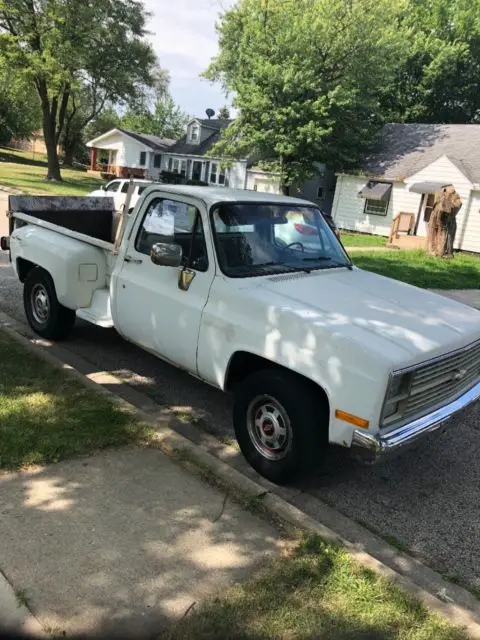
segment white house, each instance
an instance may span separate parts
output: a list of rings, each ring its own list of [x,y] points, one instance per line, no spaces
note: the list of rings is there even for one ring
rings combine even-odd
[[[90,150],[90,170],[103,172],[124,178],[132,176],[137,177],[145,177],[158,176],[161,169],[163,155],[176,141],[169,139],[163,139],[152,135],[140,134],[119,128],[115,128],[86,143]]]
[[[91,172],[101,172],[124,178],[131,176],[158,180],[162,172],[178,175],[178,180],[206,183],[212,185],[280,193],[280,174],[263,171],[253,165],[249,158],[229,161],[209,156],[210,152],[231,120],[213,118],[209,119],[194,118],[189,121],[185,135],[178,141],[160,138],[156,136],[136,133],[120,128],[113,129],[88,142],[91,157],[90,168]],[[293,196],[301,197],[316,202],[326,212],[330,212],[333,198],[333,172],[323,164],[318,164],[315,176],[301,185],[292,185],[290,191]]]
[[[387,124],[380,131],[378,143],[372,152],[363,158],[356,173],[338,174],[332,211],[333,218],[340,228],[389,237],[393,218],[400,213],[411,213],[415,215],[415,225],[413,234],[419,237],[426,237],[428,220],[433,206],[434,192],[445,185],[452,184],[463,199],[463,205],[457,216],[456,248],[480,253],[480,125],[394,124]]]
[[[212,185],[227,186],[246,189],[247,159],[232,161],[227,169],[220,158],[207,157],[207,154],[220,137],[222,131],[230,122],[230,120],[193,118],[188,124],[185,136],[177,141],[159,138],[155,136],[137,133],[118,128],[109,131],[88,142],[87,146],[91,151],[90,171],[102,171],[120,177],[140,177],[158,180],[163,171],[179,174],[181,179],[207,183]]]

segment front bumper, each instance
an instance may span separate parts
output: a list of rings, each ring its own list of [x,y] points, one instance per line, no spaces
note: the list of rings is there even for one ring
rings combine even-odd
[[[351,448],[352,455],[366,463],[371,464],[386,456],[399,452],[414,444],[427,435],[440,428],[453,417],[467,407],[480,399],[480,382],[454,401],[424,416],[391,431],[384,435],[379,434],[373,435],[358,430],[354,431]]]

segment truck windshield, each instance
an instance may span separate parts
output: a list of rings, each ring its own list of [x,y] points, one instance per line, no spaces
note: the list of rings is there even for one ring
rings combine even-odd
[[[351,266],[350,260],[318,209],[314,207],[267,203],[221,203],[213,207],[211,214],[217,253],[221,269],[228,277],[248,277],[296,271],[307,271]]]

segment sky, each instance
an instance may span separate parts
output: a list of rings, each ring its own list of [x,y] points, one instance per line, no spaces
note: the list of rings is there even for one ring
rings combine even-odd
[[[199,78],[199,74],[206,68],[212,57],[216,55],[218,49],[215,23],[220,12],[232,6],[235,0],[144,0],[147,9],[152,15],[148,23],[149,37],[159,58],[160,65],[169,71],[171,79],[170,91],[177,104],[190,115],[204,117],[206,108],[218,109],[225,104],[229,104],[219,85],[213,85],[207,81]]]

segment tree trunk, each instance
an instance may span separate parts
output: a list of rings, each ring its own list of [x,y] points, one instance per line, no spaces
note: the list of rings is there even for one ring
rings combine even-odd
[[[41,101],[43,117],[43,131],[45,144],[47,151],[47,162],[48,166],[47,177],[49,181],[61,182],[62,180],[57,149],[57,133],[56,129],[57,103],[57,99],[53,97],[51,105],[46,86],[43,81],[38,81],[36,84]]]
[[[286,196],[289,196],[290,192],[290,186],[287,180],[288,180],[287,163],[283,155],[280,159],[280,185],[281,193]]]

